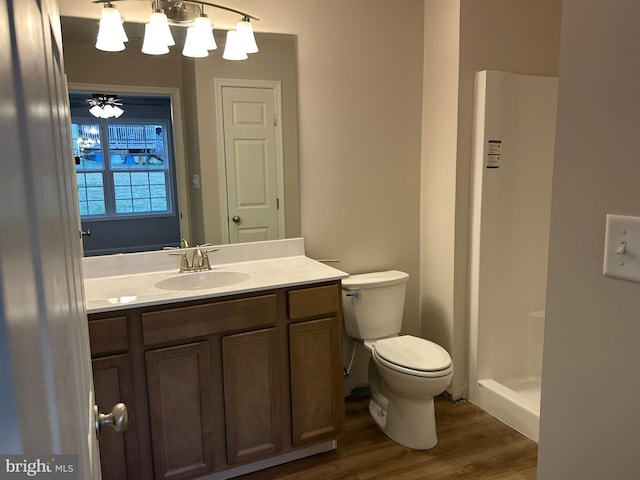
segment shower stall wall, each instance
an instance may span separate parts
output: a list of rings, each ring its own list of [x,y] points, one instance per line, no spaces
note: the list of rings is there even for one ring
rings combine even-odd
[[[553,160],[554,156],[557,78],[520,75],[494,71],[483,71],[476,74],[471,245],[470,318],[470,365],[469,400],[534,440],[538,439],[545,299]]]

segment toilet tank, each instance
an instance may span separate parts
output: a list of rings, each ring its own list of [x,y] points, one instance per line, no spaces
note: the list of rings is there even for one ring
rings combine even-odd
[[[409,277],[407,273],[394,270],[389,271],[352,275],[342,280],[343,312],[346,332],[349,337],[367,340],[382,338],[398,334],[401,330],[403,315],[406,286]]]

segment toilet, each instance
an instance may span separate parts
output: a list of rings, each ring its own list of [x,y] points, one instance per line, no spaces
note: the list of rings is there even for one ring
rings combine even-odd
[[[450,356],[444,348],[428,340],[408,335],[399,335],[402,323],[406,285],[410,275],[404,272],[393,270],[389,271],[353,275],[342,280],[342,294],[345,331],[350,338],[361,340],[371,355],[369,362],[369,384],[372,398],[369,404],[369,411],[375,422],[387,436],[398,443],[410,448],[422,450],[433,448],[437,443],[434,404],[434,397],[442,393],[450,383],[453,375],[453,364]]]

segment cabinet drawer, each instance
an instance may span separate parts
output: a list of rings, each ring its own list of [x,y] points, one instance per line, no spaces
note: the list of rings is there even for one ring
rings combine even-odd
[[[128,349],[127,318],[123,316],[96,320],[90,320],[88,324],[89,328],[90,348],[92,356],[110,352],[124,351]]]
[[[288,292],[288,313],[290,319],[299,319],[330,314],[334,314],[340,311],[340,290],[338,285],[323,286],[296,290],[292,290]]]
[[[274,325],[277,320],[277,303],[275,293],[263,296],[184,307],[152,312],[142,313],[142,321],[143,341],[145,345],[192,338],[201,337],[222,332]]]

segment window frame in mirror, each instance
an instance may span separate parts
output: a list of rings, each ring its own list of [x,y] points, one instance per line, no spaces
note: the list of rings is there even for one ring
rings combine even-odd
[[[179,216],[181,238],[191,244],[191,234],[189,200],[188,201],[189,189],[187,170],[187,162],[185,150],[185,142],[183,126],[183,116],[181,92],[179,88],[173,87],[132,86],[120,85],[94,84],[85,83],[71,82],[67,85],[69,91],[86,93],[105,92],[124,95],[157,96],[166,96],[171,98],[172,125],[174,136],[175,172],[177,187],[177,205]]]

